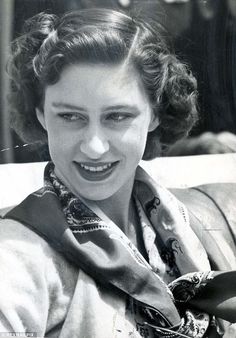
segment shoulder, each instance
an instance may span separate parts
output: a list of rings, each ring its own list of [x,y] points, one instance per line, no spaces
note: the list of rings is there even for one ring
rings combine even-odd
[[[40,260],[41,262],[53,254],[53,250],[49,246],[42,238],[22,224],[14,220],[5,218],[0,220],[0,250],[3,249],[8,250],[14,253],[20,253],[22,258],[25,257],[30,261],[37,257],[39,262]]]
[[[33,231],[22,224],[21,223],[11,219],[0,219],[0,268],[3,269],[4,265],[8,271],[13,266],[17,267],[18,272],[25,276],[29,275],[31,280],[35,278],[42,281],[42,283],[57,284],[55,283],[68,284],[65,279],[71,281],[75,279],[74,277],[77,273],[77,271],[62,255],[57,252],[41,237]]]
[[[19,222],[9,219],[0,219],[0,251],[11,252],[12,254],[21,255],[17,257],[28,262],[33,261],[35,257],[38,257],[38,262],[42,263],[43,260],[46,259],[48,250],[45,242],[39,236]]]
[[[40,336],[44,336],[44,332],[52,327],[56,326],[62,321],[66,314],[68,306],[73,294],[78,274],[78,271],[59,254],[42,238],[19,222],[9,219],[0,219],[0,269],[1,273],[0,286],[0,311],[3,315],[3,318],[0,313],[0,331],[13,331],[12,327],[17,327],[17,331],[24,332],[20,325],[24,325],[30,331],[38,332]]]

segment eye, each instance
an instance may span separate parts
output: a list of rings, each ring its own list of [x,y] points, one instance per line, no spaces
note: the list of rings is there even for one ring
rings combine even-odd
[[[87,120],[88,119],[84,116],[76,112],[67,112],[65,113],[60,113],[58,114],[60,118],[69,122],[77,121],[86,122]]]
[[[128,113],[120,112],[113,112],[115,113],[110,113],[106,118],[106,120],[110,120],[114,122],[118,122],[117,123],[129,120],[131,117],[132,119],[132,115]]]

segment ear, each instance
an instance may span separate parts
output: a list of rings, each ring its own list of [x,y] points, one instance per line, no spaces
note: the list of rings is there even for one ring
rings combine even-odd
[[[38,120],[44,129],[47,130],[46,127],[45,118],[44,111],[41,109],[37,107],[36,108],[36,115]]]
[[[159,126],[160,122],[158,116],[153,113],[152,114],[151,120],[150,122],[148,131],[151,132],[153,131]]]

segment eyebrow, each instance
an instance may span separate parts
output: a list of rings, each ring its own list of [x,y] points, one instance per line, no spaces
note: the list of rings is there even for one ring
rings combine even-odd
[[[67,103],[59,102],[53,102],[52,105],[55,108],[63,108],[73,110],[77,110],[85,112],[86,110],[85,108],[75,105]]]
[[[138,107],[135,105],[124,104],[122,105],[116,105],[105,107],[104,107],[101,109],[105,112],[111,110],[116,110],[129,109],[135,111],[133,110],[138,111],[139,111]]]
[[[139,111],[139,108],[134,104],[135,105],[125,104],[121,104],[119,105],[115,105],[102,107],[102,111],[106,112],[112,110],[116,110],[129,109],[135,111]],[[73,110],[78,110],[84,112],[88,111],[85,108],[75,105],[67,103],[59,102],[53,102],[52,105],[55,108],[61,108]]]

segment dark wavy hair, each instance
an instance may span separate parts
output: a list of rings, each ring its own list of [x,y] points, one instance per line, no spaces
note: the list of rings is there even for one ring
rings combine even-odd
[[[159,115],[160,125],[153,131],[149,133],[143,159],[152,159],[160,155],[160,150],[164,150],[181,138],[186,136],[197,119],[196,96],[196,81],[186,65],[180,62],[174,54],[170,52],[163,37],[163,29],[159,24],[155,23],[150,24],[138,18],[131,17],[126,14],[112,10],[96,8],[70,12],[60,17],[50,14],[40,13],[25,22],[23,34],[12,42],[12,54],[7,68],[11,78],[11,91],[9,98],[11,109],[11,125],[23,140],[28,143],[38,142],[47,145],[47,136],[45,131],[37,120],[35,107],[43,107],[44,90],[46,86],[57,82],[64,67],[69,64],[74,64],[82,62],[114,64],[124,61],[129,60],[139,73],[141,80],[152,105],[154,113]]]

